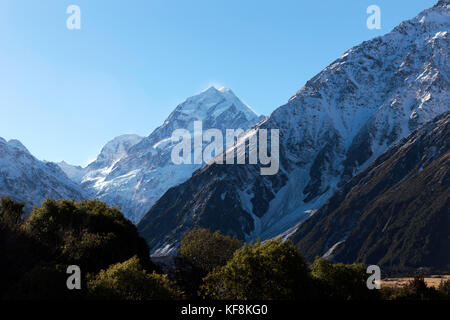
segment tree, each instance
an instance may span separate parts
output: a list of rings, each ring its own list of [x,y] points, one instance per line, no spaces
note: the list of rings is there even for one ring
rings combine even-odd
[[[291,242],[283,242],[279,239],[273,239],[264,243],[258,242],[254,244],[248,244],[236,251],[233,257],[225,266],[216,268],[205,277],[201,290],[204,297],[218,299],[237,299],[241,300],[260,299],[271,299],[278,300],[307,298],[310,292],[310,280],[308,274],[308,270],[303,258]]]
[[[161,275],[154,273],[148,273],[140,266],[138,257],[134,257],[122,263],[113,264],[105,270],[101,270],[97,275],[88,275],[87,285],[90,298],[98,299],[119,300],[160,300],[173,299],[179,297],[179,292],[173,288],[165,275]]]
[[[432,287],[428,287],[425,281],[423,276],[417,275],[411,280],[410,280],[408,284],[398,290],[390,299],[397,300],[431,300],[440,299],[439,294],[437,290]]]
[[[68,290],[66,284],[67,277],[66,270],[67,266],[53,263],[46,263],[37,265],[23,275],[10,289],[7,296],[5,296],[6,299],[19,300],[58,300],[81,299],[84,297],[85,292],[83,284],[82,286],[82,290]]]
[[[8,197],[6,198],[2,198],[0,202],[0,221],[11,228],[15,228],[19,226],[22,220],[23,211],[24,203],[13,201]]]
[[[198,290],[204,277],[215,268],[226,264],[229,259],[231,259],[235,251],[244,244],[236,238],[232,238],[221,234],[217,231],[213,233],[206,229],[196,228],[185,234],[180,244],[177,257],[175,260],[175,268],[173,277],[177,283],[183,290],[188,299],[198,298]]]
[[[178,256],[183,259],[189,260],[193,265],[201,269],[206,274],[210,272],[216,267],[225,265],[229,259],[233,256],[234,252],[244,244],[236,238],[232,238],[223,235],[218,232],[212,233],[206,229],[197,228],[185,234],[180,244],[178,252]]]
[[[76,202],[72,200],[45,200],[41,208],[35,208],[29,217],[13,226],[5,224],[4,219],[0,219],[0,294],[5,299],[24,298],[39,298],[43,299],[55,297],[59,299],[84,298],[86,293],[84,285],[81,290],[66,290],[66,268],[70,265],[76,265],[81,268],[82,276],[82,283],[85,283],[85,275],[89,273],[96,273],[110,265],[128,260],[134,256],[138,257],[145,271],[150,273],[160,269],[150,261],[148,246],[143,238],[139,237],[136,227],[115,207],[111,208],[104,203],[97,200]],[[6,207],[9,217],[17,217],[19,214],[11,215],[10,212],[18,213],[21,206],[5,199],[2,203],[2,217],[5,217]]]
[[[362,264],[352,264],[350,265],[339,263],[334,264],[323,258],[316,258],[314,262],[311,266],[311,273],[314,280],[314,285],[316,288],[317,296],[321,298],[345,300],[362,299],[372,299],[377,297],[378,292],[375,290],[369,290],[366,283],[368,275],[365,266]]]
[[[49,248],[53,257],[58,263],[79,265],[84,272],[96,272],[112,264],[126,260],[137,255],[145,269],[149,271],[156,270],[156,266],[149,259],[149,249],[144,239],[139,236],[136,227],[115,207],[110,208],[103,202],[96,200],[87,200],[79,202],[72,200],[48,200],[43,201],[42,208],[35,208],[28,219],[24,222],[22,229],[36,240]]]
[[[438,290],[444,300],[445,299],[450,300],[450,279],[445,280],[447,281],[441,281],[440,286],[439,284]]]
[[[10,289],[15,284],[30,270],[37,265],[40,261],[46,261],[49,257],[48,252],[45,247],[38,243],[22,230],[23,203],[13,201],[9,198],[2,198],[0,202],[0,298],[7,298],[11,297]]]

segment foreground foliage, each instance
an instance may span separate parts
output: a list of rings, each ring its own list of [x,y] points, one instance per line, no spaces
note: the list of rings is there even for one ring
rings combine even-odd
[[[377,298],[378,291],[374,290],[368,290],[366,283],[368,275],[366,272],[366,267],[361,264],[356,264],[348,265],[340,263],[334,264],[323,258],[317,258],[311,266],[311,274],[315,283],[315,287],[317,291],[318,296],[328,299],[349,300],[355,300],[372,299]]]
[[[195,228],[184,236],[180,244],[177,258],[175,259],[176,271],[174,275],[175,280],[185,293],[186,297],[191,298],[200,298],[199,289],[204,277],[216,268],[224,265],[232,258],[235,251],[244,245],[240,240],[223,235],[218,232],[211,233],[208,229]]]
[[[310,285],[307,266],[301,256],[292,243],[288,242],[284,243],[279,240],[270,240],[264,243],[248,244],[236,252],[233,257],[225,266],[217,268],[205,277],[202,289],[204,296],[209,298],[250,300],[251,299],[296,299],[307,298],[310,291]]]
[[[236,238],[231,238],[223,235],[218,232],[212,233],[209,230],[205,229],[196,228],[185,235],[180,244],[178,255],[180,258],[188,260],[195,266],[199,268],[206,273],[210,272],[215,268],[226,264],[228,260],[232,257],[235,251],[244,244]]]
[[[392,288],[388,287],[382,288],[383,298],[391,300],[450,300],[450,280],[442,281],[437,289],[427,285],[425,281],[423,276],[417,275],[405,286]]]
[[[181,243],[178,254],[164,270],[166,274],[150,260],[148,246],[138,234],[136,227],[116,208],[111,208],[99,201],[46,200],[40,208],[35,208],[29,217],[23,218],[23,204],[4,197],[0,203],[0,299],[64,299],[125,300],[206,299],[279,300],[302,299],[331,299],[344,300],[367,299],[420,300],[450,299],[450,281],[444,282],[436,289],[427,286],[423,278],[418,276],[404,288],[392,288],[386,287],[381,290],[369,290],[366,285],[367,275],[364,265],[335,264],[318,257],[310,267],[306,264],[303,257],[292,243],[274,239],[264,242],[245,244],[236,239],[203,229],[196,229],[186,234]],[[68,290],[66,283],[68,276],[66,270],[69,265],[78,265],[81,269],[81,290]]]
[[[97,275],[88,275],[87,285],[90,297],[97,299],[120,300],[134,300],[173,299],[178,297],[179,293],[173,288],[165,275],[161,275],[154,272],[150,274],[145,271],[141,266],[136,256],[124,262],[112,265],[105,270],[101,270]]]
[[[72,200],[45,200],[41,208],[35,208],[29,217],[22,219],[22,212],[23,204],[15,202],[8,198],[1,201],[0,214],[0,280],[2,284],[0,295],[5,298],[34,299],[52,299],[79,298],[86,294],[77,290],[69,291],[66,286],[66,269],[68,265],[78,265],[84,274],[95,273],[107,268],[112,264],[124,261],[136,256],[145,270],[152,272],[158,269],[151,261],[149,257],[149,249],[144,239],[138,236],[136,227],[116,208],[110,208],[104,203],[96,200],[76,202]]]

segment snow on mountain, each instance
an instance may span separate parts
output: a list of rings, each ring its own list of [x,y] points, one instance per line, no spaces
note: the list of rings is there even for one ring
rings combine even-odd
[[[76,166],[69,164],[64,161],[56,163],[63,171],[69,178],[75,182],[80,183],[86,171],[85,168],[84,168],[80,166]]]
[[[290,238],[297,246],[307,261],[311,262],[318,256],[323,256],[336,262],[374,264],[386,271],[411,271],[424,267],[442,270],[450,268],[450,221],[449,217],[450,199],[450,112],[445,112],[395,144],[362,171],[343,186],[310,219],[306,220]]]
[[[102,149],[96,160],[91,162],[87,167],[76,166],[69,164],[64,161],[57,163],[57,164],[66,174],[70,179],[78,183],[89,181],[101,181],[105,176],[110,168],[118,161],[128,155],[128,150],[133,146],[141,141],[144,138],[134,134],[125,134],[115,138],[106,144]]]
[[[450,5],[448,0],[443,0],[433,7],[422,12],[413,19],[403,22],[388,34],[372,39],[352,48],[310,80],[284,105],[278,108],[255,129],[280,129],[280,171],[275,176],[261,176],[258,165],[223,166],[213,164],[197,172],[186,182],[168,191],[151,209],[138,225],[141,234],[147,239],[153,254],[162,255],[174,252],[183,234],[197,225],[249,240],[259,237],[266,239],[284,233],[291,233],[335,192],[339,186],[366,167],[392,144],[435,117],[449,109],[449,53]]]
[[[88,165],[88,171],[92,171],[94,169],[102,168],[110,166],[121,159],[127,156],[129,149],[143,140],[143,138],[137,135],[131,134],[125,134],[127,135],[122,135],[115,138],[106,144],[102,149],[99,155],[96,160]]]
[[[28,213],[32,209],[33,205],[40,205],[45,198],[58,199],[73,199],[80,200],[86,197],[86,195],[80,186],[69,179],[66,175],[55,163],[40,161],[30,154],[28,150],[17,140],[13,140],[7,141],[0,137],[0,197],[8,197],[26,203],[25,209]]]
[[[183,165],[174,165],[170,157],[172,148],[179,142],[171,139],[173,131],[177,129],[185,129],[192,133],[194,121],[202,121],[203,129],[216,128],[223,132],[227,129],[241,129],[245,130],[254,125],[264,117],[259,117],[230,90],[226,88],[218,89],[212,87],[196,95],[191,97],[176,107],[163,124],[152,132],[148,137],[144,138],[134,135],[126,135],[118,137],[105,145],[97,159],[81,171],[65,165],[61,166],[72,179],[80,181],[82,186],[99,198],[111,205],[120,206],[126,217],[137,223],[156,201],[171,187],[184,181],[190,177],[194,171],[203,166],[199,164]],[[78,177],[81,172],[83,177]]]

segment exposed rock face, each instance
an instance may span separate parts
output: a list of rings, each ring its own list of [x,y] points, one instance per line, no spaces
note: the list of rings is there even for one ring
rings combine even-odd
[[[177,107],[169,116],[165,122],[146,138],[133,135],[126,135],[118,137],[105,145],[97,159],[85,168],[78,168],[65,165],[61,166],[71,177],[96,197],[111,205],[120,206],[126,217],[135,223],[139,222],[142,217],[159,198],[170,188],[188,179],[196,169],[201,168],[204,164],[175,165],[171,158],[171,150],[180,142],[171,140],[173,132],[178,129],[184,129],[192,133],[194,129],[194,121],[202,121],[202,126],[204,130],[211,128],[219,129],[225,137],[225,129],[241,129],[246,130],[264,118],[258,116],[246,105],[237,98],[231,90],[226,88],[218,89],[212,87],[197,95],[189,98]]]
[[[325,256],[336,261],[348,263],[359,262],[379,265],[385,269],[404,270],[426,267],[442,270],[450,269],[450,190],[450,112],[447,112],[401,141],[391,148],[378,158],[366,169],[349,181],[335,194],[309,219],[301,225],[291,238],[310,262],[317,256]]]
[[[151,209],[139,224],[139,229],[150,245],[154,254],[163,255],[174,252],[183,234],[195,225],[216,229],[249,240],[258,237],[266,239],[283,233],[287,235],[324,203],[338,188],[367,166],[390,146],[439,114],[449,110],[449,34],[450,18],[448,1],[440,1],[437,5],[420,13],[417,17],[402,23],[386,35],[363,43],[351,49],[313,78],[284,105],[275,110],[266,120],[258,124],[255,129],[280,129],[280,171],[275,176],[260,176],[260,165],[211,165],[198,171],[187,181],[168,191]]]

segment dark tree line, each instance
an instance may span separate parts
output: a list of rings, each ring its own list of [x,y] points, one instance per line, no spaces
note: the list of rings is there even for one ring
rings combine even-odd
[[[450,299],[450,281],[443,282],[438,289],[427,287],[422,277],[417,277],[406,287],[397,289],[369,290],[366,285],[366,268],[362,265],[335,264],[318,257],[310,267],[293,244],[276,239],[248,244],[243,243],[237,239],[197,228],[186,234],[181,243],[177,254],[164,270],[152,262],[149,255],[149,248],[144,239],[140,237],[135,226],[125,218],[118,208],[112,208],[97,200],[76,202],[72,200],[45,200],[40,209],[35,207],[30,216],[23,217],[23,204],[4,197],[0,203],[0,299],[112,299],[117,300],[206,299],[279,300],[302,299],[332,299],[343,300],[366,299]],[[82,290],[68,290],[66,282],[68,275],[65,271],[69,265],[78,265],[82,271]]]

